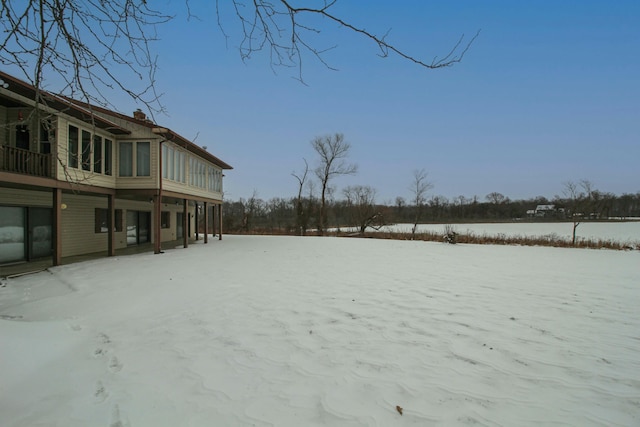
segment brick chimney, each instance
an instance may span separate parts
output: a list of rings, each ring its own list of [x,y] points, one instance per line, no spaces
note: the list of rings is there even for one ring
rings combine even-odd
[[[143,113],[141,109],[137,109],[133,114],[134,119],[142,121],[144,121],[146,120],[146,116],[144,112]]]

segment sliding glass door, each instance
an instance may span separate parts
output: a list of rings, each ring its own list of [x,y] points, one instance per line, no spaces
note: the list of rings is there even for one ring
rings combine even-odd
[[[26,260],[25,240],[26,232],[26,220],[25,209],[20,207],[10,207],[0,206],[0,264]]]
[[[24,261],[50,256],[52,252],[52,210],[47,208],[0,206],[0,264]]]
[[[150,212],[127,210],[127,245],[138,245],[138,244],[150,242],[150,232],[151,216]]]

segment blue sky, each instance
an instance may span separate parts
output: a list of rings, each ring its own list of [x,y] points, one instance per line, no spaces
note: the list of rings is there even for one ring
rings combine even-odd
[[[514,199],[561,194],[564,181],[590,179],[597,189],[618,194],[640,190],[640,1],[423,1],[339,0],[334,12],[349,21],[379,35],[391,29],[388,40],[409,53],[426,59],[445,54],[462,34],[472,36],[479,28],[482,32],[461,63],[448,69],[426,70],[397,57],[379,58],[374,44],[334,25],[320,23],[323,33],[316,39],[319,47],[339,46],[324,57],[337,71],[332,71],[310,58],[305,58],[303,73],[307,86],[296,81],[297,70],[270,68],[268,56],[258,55],[243,64],[236,48],[241,40],[234,36],[234,15],[223,14],[223,24],[232,37],[226,42],[217,25],[212,2],[191,1],[191,9],[200,18],[188,20],[183,2],[166,2],[177,18],[159,29],[160,40],[154,46],[160,66],[156,79],[169,115],[156,117],[157,121],[201,145],[235,167],[225,177],[225,195],[227,199],[249,198],[254,191],[263,199],[294,196],[298,186],[290,172],[302,170],[305,157],[313,167],[316,159],[309,143],[314,137],[341,131],[352,147],[350,159],[359,166],[359,174],[334,181],[338,191],[348,185],[369,185],[377,190],[378,202],[392,202],[398,195],[408,198],[413,169],[425,169],[434,185],[429,195],[483,197],[495,191]],[[118,103],[127,114],[138,107],[124,97]]]

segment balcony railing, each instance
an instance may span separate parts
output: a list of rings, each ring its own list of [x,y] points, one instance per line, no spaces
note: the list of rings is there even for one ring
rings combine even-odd
[[[51,155],[38,153],[18,148],[7,146],[0,146],[0,170],[8,172],[23,174],[34,176],[47,177],[51,177]]]

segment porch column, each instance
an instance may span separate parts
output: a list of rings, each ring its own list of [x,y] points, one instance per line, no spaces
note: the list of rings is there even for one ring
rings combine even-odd
[[[187,248],[188,246],[189,231],[188,226],[189,217],[188,208],[188,200],[184,198],[183,203],[183,244],[184,248]]]
[[[218,205],[218,230],[219,240],[222,240],[222,204]]]
[[[216,204],[213,204],[212,207],[212,235],[215,236],[216,234]]]
[[[199,206],[197,201],[194,202],[195,208],[194,212],[195,218],[194,217],[195,227],[195,239],[196,241],[199,240],[199,213],[198,215],[199,210]]]
[[[204,216],[204,244],[208,243],[208,206],[206,201],[205,201],[203,206]]]
[[[162,253],[161,246],[161,195],[153,195],[154,207],[154,219],[153,223],[154,231],[154,254]]]
[[[108,200],[107,216],[108,238],[108,256],[115,256],[115,206],[114,202],[115,196],[112,194],[107,195]]]
[[[53,188],[53,211],[52,226],[53,230],[52,236],[53,240],[52,245],[52,262],[54,266],[61,265],[62,241],[61,217],[62,203],[62,191],[58,188]]]

